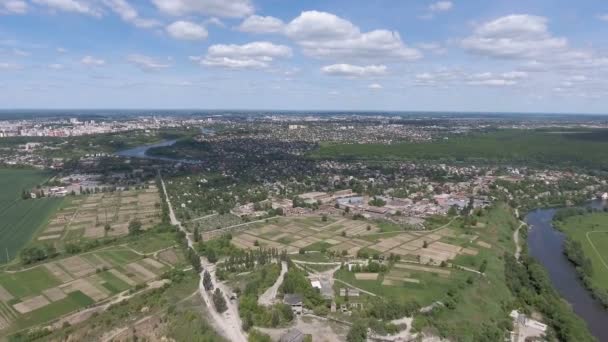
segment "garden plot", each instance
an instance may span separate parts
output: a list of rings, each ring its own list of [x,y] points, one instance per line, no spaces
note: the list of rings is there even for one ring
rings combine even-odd
[[[53,217],[41,236],[37,237],[39,241],[62,239],[66,240],[91,239],[97,239],[109,236],[122,236],[128,234],[128,226],[131,221],[137,219],[142,223],[142,229],[149,229],[160,222],[160,198],[156,186],[149,189],[107,193],[100,193],[81,197],[77,199],[72,199],[68,207],[61,210]],[[109,230],[105,229],[105,225],[109,225]]]
[[[449,276],[451,273],[451,271],[446,269],[421,266],[415,264],[405,263],[395,263],[394,267],[407,270],[424,272],[433,273],[442,276]]]
[[[45,296],[39,295],[34,297],[33,297],[13,305],[14,309],[21,314],[25,314],[43,307],[51,303]]]
[[[379,275],[378,273],[355,273],[355,278],[358,280],[377,280],[377,279]]]
[[[74,256],[57,262],[60,266],[68,272],[75,278],[77,278],[89,275],[96,272],[95,267],[90,264],[83,258],[79,256]]]

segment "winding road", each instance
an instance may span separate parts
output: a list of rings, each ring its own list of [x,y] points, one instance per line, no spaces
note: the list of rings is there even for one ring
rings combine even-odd
[[[232,292],[225,284],[218,282],[215,273],[215,264],[211,263],[205,258],[201,256],[201,263],[203,270],[200,275],[199,292],[206,306],[212,323],[220,333],[230,341],[235,342],[247,342],[247,337],[245,333],[242,329],[242,323],[238,311],[238,305],[235,301],[231,301],[226,295]],[[202,279],[202,274],[206,269],[210,274],[214,288],[220,288],[225,298],[227,306],[227,310],[221,314],[215,310],[210,293],[205,290]],[[165,186],[164,180],[160,177],[162,188],[169,211],[169,216],[171,224],[177,227],[186,234],[188,247],[193,249],[194,243],[193,237],[187,231],[176,217]]]

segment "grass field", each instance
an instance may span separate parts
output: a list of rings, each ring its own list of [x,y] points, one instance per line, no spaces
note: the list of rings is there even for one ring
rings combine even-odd
[[[3,287],[16,297],[26,297],[38,293],[43,290],[60,284],[58,280],[53,277],[47,270],[41,267],[37,267],[26,271],[15,273],[0,273],[0,285]]]
[[[21,316],[19,318],[16,322],[16,327],[27,327],[47,322],[53,319],[69,313],[80,308],[85,307],[94,303],[94,301],[80,291],[76,291],[68,294],[66,298],[52,303],[42,308]]]
[[[26,200],[21,200],[21,194],[22,190],[28,190],[46,180],[49,176],[48,174],[37,170],[19,169],[0,169],[0,204],[0,263],[6,263],[14,258],[22,247],[27,244],[38,229],[45,224],[61,203],[63,199],[53,198],[49,198]]]
[[[559,227],[570,239],[580,242],[585,256],[591,260],[593,271],[591,278],[593,285],[600,288],[608,290],[608,213],[594,213],[592,214],[578,215],[567,218],[564,222],[559,223]]]
[[[430,160],[463,161],[519,162],[531,164],[548,164],[577,165],[595,167],[602,167],[607,165],[608,155],[608,130],[583,130],[561,134],[556,129],[551,131],[541,130],[503,130],[494,132],[474,134],[462,137],[456,137],[434,142],[416,143],[403,143],[390,145],[374,144],[323,144],[318,151],[312,152],[312,157],[321,158],[388,160]]]

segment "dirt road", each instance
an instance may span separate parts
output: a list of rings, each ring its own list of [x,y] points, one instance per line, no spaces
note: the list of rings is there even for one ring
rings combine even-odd
[[[218,282],[215,273],[215,265],[211,263],[205,258],[201,257],[202,273],[206,270],[210,273],[214,288],[220,288],[224,295],[227,305],[227,309],[222,315],[216,311],[211,298],[211,293],[206,291],[203,285],[201,272],[199,287],[199,292],[207,308],[212,324],[216,327],[217,331],[226,337],[229,341],[238,342],[247,342],[247,337],[242,329],[242,325],[238,311],[238,305],[235,301],[231,301],[227,296],[231,294],[231,290],[223,284]],[[185,233],[187,238],[188,247],[193,249],[194,243],[192,235],[188,233],[181,223],[176,217],[168,195],[166,189],[164,181],[161,176],[161,183],[166,202],[168,207],[171,224],[178,227],[181,231]]]
[[[263,293],[258,299],[258,304],[264,306],[269,306],[275,303],[276,296],[279,288],[283,282],[284,277],[288,270],[288,265],[286,261],[281,261],[281,272],[274,284]]]

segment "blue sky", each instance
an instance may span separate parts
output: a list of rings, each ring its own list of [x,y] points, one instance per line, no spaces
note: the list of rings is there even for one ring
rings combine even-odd
[[[442,1],[405,0],[0,0],[0,108],[149,108],[403,110],[608,113],[608,2],[599,0],[574,1],[568,0],[464,0]]]

